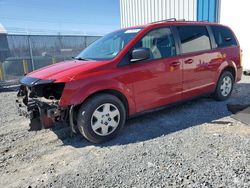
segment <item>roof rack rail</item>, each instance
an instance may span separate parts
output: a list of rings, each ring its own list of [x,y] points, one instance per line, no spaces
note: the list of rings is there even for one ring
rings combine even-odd
[[[181,19],[177,20],[176,18],[168,18],[170,19],[166,19],[152,22],[150,24],[164,22],[169,22],[182,21],[187,21],[185,19]]]

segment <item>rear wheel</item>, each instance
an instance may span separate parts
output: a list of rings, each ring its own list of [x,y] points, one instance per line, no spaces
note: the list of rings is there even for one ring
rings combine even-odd
[[[234,83],[234,79],[232,73],[228,71],[224,71],[220,77],[219,80],[217,84],[216,90],[214,94],[216,100],[222,101],[228,99],[231,95],[233,88]]]
[[[105,142],[115,137],[122,128],[125,122],[126,116],[125,108],[122,102],[116,97],[112,95],[106,94],[99,94],[92,97],[83,104],[79,110],[78,114],[77,123],[78,128],[80,132],[85,138],[94,143],[100,143]]]

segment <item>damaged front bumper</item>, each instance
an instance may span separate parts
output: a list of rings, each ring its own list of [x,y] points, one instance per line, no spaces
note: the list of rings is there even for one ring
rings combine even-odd
[[[54,122],[62,120],[63,115],[65,110],[60,108],[57,103],[58,102],[50,101],[43,101],[43,99],[30,99],[27,104],[24,104],[23,99],[22,97],[17,97],[16,104],[17,110],[19,114],[20,115],[30,119],[30,120],[37,119],[40,121],[41,125],[40,129],[45,128],[51,128]]]
[[[69,109],[60,107],[59,103],[61,95],[63,90],[64,84],[62,83],[53,83],[53,80],[42,80],[35,78],[25,77],[20,80],[21,85],[17,95],[16,104],[17,110],[19,115],[27,117],[31,120],[31,127],[33,120],[40,120],[40,126],[38,129],[48,128],[52,127],[53,123],[57,121],[66,120]]]

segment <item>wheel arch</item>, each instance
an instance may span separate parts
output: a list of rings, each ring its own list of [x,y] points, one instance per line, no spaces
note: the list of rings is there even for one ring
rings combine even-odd
[[[227,71],[231,73],[233,75],[234,81],[235,83],[236,77],[236,72],[235,68],[231,66],[228,66],[224,68],[221,72],[220,77],[223,73],[223,72]]]
[[[105,89],[103,90],[96,91],[92,93],[84,99],[85,100],[81,102],[81,103],[76,106],[75,107],[77,112],[78,110],[82,104],[88,100],[89,100],[93,97],[99,94],[108,94],[116,96],[124,105],[126,111],[126,115],[128,118],[129,112],[129,103],[127,98],[124,94],[117,90],[113,89]]]
[[[223,101],[229,98],[232,92],[233,88],[233,82],[235,82],[236,76],[236,72],[234,68],[230,66],[225,67],[222,71],[221,71],[216,84],[216,87],[213,93],[214,98],[219,101]],[[228,93],[227,91],[226,95],[222,94],[223,91],[221,89],[221,85],[219,85],[223,82],[221,82],[221,78],[223,78],[223,74],[226,72],[231,73],[233,78],[231,79],[235,79],[232,82],[231,89],[230,87],[230,92]]]
[[[237,69],[236,64],[232,61],[224,61],[221,65],[219,69],[218,70],[217,79],[215,81],[217,82],[215,82],[217,86],[217,84],[220,78],[223,73],[223,72],[228,71],[231,73],[232,73],[234,80],[234,82],[236,82],[237,74]]]

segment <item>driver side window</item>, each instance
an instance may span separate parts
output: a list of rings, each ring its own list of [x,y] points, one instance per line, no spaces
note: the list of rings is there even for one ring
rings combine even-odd
[[[155,29],[151,31],[147,34],[135,45],[135,49],[138,48],[149,48],[150,50],[150,59],[157,59],[170,57],[176,55],[176,49],[173,36],[170,28],[166,27],[167,28],[163,28]]]

